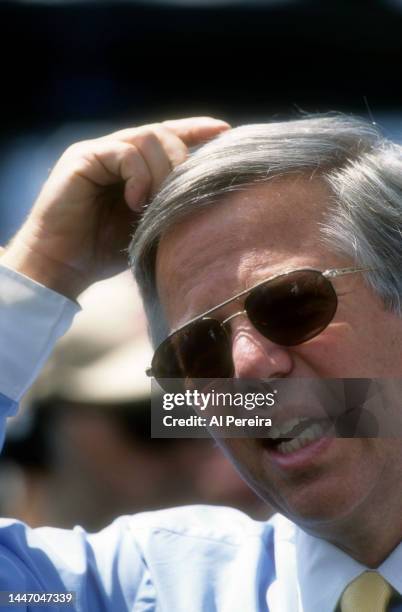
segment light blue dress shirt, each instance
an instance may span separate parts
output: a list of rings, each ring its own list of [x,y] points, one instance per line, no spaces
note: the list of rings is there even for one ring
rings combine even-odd
[[[0,612],[12,610],[98,612],[333,612],[344,588],[366,568],[329,543],[306,534],[281,515],[276,515],[268,522],[256,522],[235,509],[206,506],[192,506],[122,517],[97,534],[87,534],[80,526],[72,530],[49,528],[32,529],[16,520],[0,519],[0,592],[54,593],[75,592],[74,605],[0,606]],[[65,332],[79,308],[76,304],[20,275],[0,266],[0,442],[4,441],[6,417],[15,414],[20,399],[39,371],[58,337]],[[377,569],[398,592],[402,592],[402,544]],[[394,607],[393,612],[400,612],[402,608]]]

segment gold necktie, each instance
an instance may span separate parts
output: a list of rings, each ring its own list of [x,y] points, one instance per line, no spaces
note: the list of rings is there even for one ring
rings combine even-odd
[[[389,601],[394,590],[387,581],[378,573],[374,571],[366,571],[348,585],[341,597],[340,602],[340,608],[341,612],[386,612]]]

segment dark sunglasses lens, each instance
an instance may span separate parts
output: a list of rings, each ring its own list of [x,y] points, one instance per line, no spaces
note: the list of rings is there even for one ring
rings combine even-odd
[[[217,320],[206,318],[195,322],[182,330],[174,333],[161,344],[156,351],[152,363],[153,374],[163,388],[163,383],[160,379],[168,378],[173,379],[189,379],[202,378],[210,379],[231,377],[233,368],[229,340],[223,328]]]
[[[331,283],[320,272],[312,270],[301,270],[282,275],[253,290],[246,299],[245,306],[249,317],[253,324],[261,334],[278,344],[289,346],[300,344],[316,336],[326,328],[335,314],[337,306],[337,296]]]

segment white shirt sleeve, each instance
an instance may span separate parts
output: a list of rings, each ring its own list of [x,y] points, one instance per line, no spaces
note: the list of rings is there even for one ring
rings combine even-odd
[[[67,331],[80,307],[77,303],[4,266],[0,265],[0,394],[14,402],[18,402],[35,379],[52,350],[56,340]]]

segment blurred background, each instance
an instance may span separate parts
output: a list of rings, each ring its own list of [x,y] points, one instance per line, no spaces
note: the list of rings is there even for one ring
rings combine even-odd
[[[215,115],[236,124],[296,117],[302,112],[325,112],[335,110],[354,113],[379,124],[387,135],[402,142],[402,0],[234,0],[52,1],[29,0],[0,2],[1,99],[0,162],[0,244],[5,244],[24,219],[56,159],[68,145],[77,140],[95,137],[116,129],[162,119],[201,114]],[[149,440],[149,388],[142,376],[150,358],[144,318],[133,281],[124,275],[86,296],[88,315],[80,314],[71,333],[63,340],[39,382],[26,399],[19,417],[10,423],[5,451],[0,461],[0,514],[19,517],[33,525],[48,524],[67,526],[79,523],[91,530],[99,528],[118,514],[186,503],[211,503],[235,505],[260,518],[270,514],[240,480],[212,443],[205,440]]]

